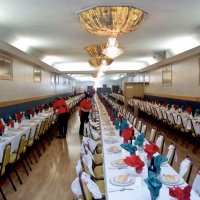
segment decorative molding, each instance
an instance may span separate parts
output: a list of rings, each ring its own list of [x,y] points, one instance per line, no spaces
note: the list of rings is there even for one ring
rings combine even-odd
[[[61,95],[65,94],[67,93],[61,93],[59,94],[54,94],[42,96],[31,97],[29,98],[19,99],[8,101],[0,102],[0,108],[3,107],[10,106],[18,104],[25,103],[29,102],[43,99],[47,98]]]
[[[143,94],[146,96],[153,96],[167,98],[175,99],[179,99],[189,101],[200,102],[200,97],[185,96],[170,95],[166,94],[160,94],[148,93]]]

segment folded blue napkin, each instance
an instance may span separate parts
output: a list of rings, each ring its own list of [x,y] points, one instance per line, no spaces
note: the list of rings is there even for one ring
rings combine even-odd
[[[159,155],[155,157],[154,158],[154,165],[156,169],[156,174],[159,175],[161,170],[160,166],[162,166],[160,165],[168,160],[165,156]]]
[[[114,122],[113,120],[113,125],[119,125],[120,121],[118,118],[115,118]]]
[[[122,148],[131,153],[129,154],[132,156],[134,154],[137,149],[136,147],[128,143],[124,143],[120,145]]]
[[[120,131],[122,131],[130,127],[129,126],[127,123],[128,122],[123,121],[122,122],[119,127],[120,129]]]
[[[25,110],[24,116],[26,119],[30,119],[30,115],[27,110],[26,112]]]
[[[112,116],[117,117],[118,115],[117,111],[114,109],[113,108],[112,115]]]
[[[157,177],[156,173],[149,171],[149,177],[143,181],[147,184],[147,185],[151,195],[151,200],[156,200],[159,195],[160,188],[162,187],[162,183],[155,177]]]
[[[144,140],[145,136],[145,135],[146,134],[142,133],[139,135],[138,136],[135,141],[134,143],[136,147],[137,146],[142,147],[143,145]]]
[[[39,109],[37,105],[35,108],[35,113],[38,114],[39,113]]]

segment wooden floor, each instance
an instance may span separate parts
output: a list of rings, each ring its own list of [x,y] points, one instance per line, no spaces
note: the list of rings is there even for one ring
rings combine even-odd
[[[51,145],[46,147],[48,148],[46,150],[39,159],[39,163],[35,163],[31,166],[33,170],[28,177],[24,172],[23,168],[19,168],[20,175],[24,185],[20,185],[14,173],[11,174],[17,188],[17,192],[15,192],[7,179],[2,183],[2,188],[5,193],[8,200],[19,200],[23,199],[34,200],[72,200],[73,196],[71,192],[71,184],[72,180],[76,177],[75,170],[76,163],[79,158],[80,146],[80,138],[78,133],[79,127],[79,119],[78,112],[75,112],[71,117],[69,123],[67,138],[65,139],[54,139]],[[190,181],[191,185],[200,163],[199,151],[195,156],[192,152],[192,148],[191,146],[187,149],[181,146],[181,141],[179,140],[177,144],[178,154],[178,163],[174,163],[173,167],[178,171],[180,162],[184,157],[185,155],[189,154],[195,162],[194,161],[194,166],[192,171],[192,175]],[[164,154],[166,154],[167,148],[172,141],[170,138],[166,138],[166,144]],[[149,137],[149,133],[152,126],[148,125],[147,140]]]

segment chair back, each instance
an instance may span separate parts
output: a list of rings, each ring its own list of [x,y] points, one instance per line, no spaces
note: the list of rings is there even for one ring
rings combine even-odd
[[[1,176],[5,173],[5,169],[10,160],[11,145],[11,143],[10,143],[6,145],[4,149],[3,155],[2,162],[0,166],[0,176]]]
[[[189,156],[185,156],[187,157],[181,162],[179,171],[179,175],[183,177],[186,182],[189,183],[189,181],[193,165],[193,163]]]
[[[176,146],[174,144],[170,144],[168,148],[168,152],[166,156],[168,158],[168,162],[172,167],[173,163],[175,156],[176,150]]]
[[[79,175],[79,181],[82,192],[83,200],[93,200],[93,198],[92,194],[88,189],[86,184],[82,179],[82,172],[80,172]]]
[[[18,160],[20,156],[20,153],[21,155],[24,151],[24,148],[26,144],[26,135],[22,135],[20,140],[18,149],[16,159]]]
[[[193,162],[191,161],[189,166],[188,169],[183,177],[186,182],[189,183],[190,178],[192,169],[193,167]]]
[[[200,168],[199,168],[196,176],[192,185],[192,189],[200,196],[200,189],[199,185],[200,181]]]
[[[145,133],[144,134],[146,138],[146,136],[147,125],[146,124],[142,124],[141,133]]]
[[[137,117],[135,117],[133,121],[133,126],[136,127],[137,119]]]
[[[156,144],[159,148],[159,153],[162,154],[163,153],[164,145],[165,137],[163,135],[159,135],[156,141]]]
[[[150,143],[154,143],[155,142],[156,134],[156,130],[157,132],[156,128],[152,128],[151,130],[150,137],[149,143],[150,141]]]
[[[187,120],[187,125],[186,129],[190,131],[195,134],[195,131],[192,120],[189,118]]]
[[[46,118],[45,121],[44,129],[43,130],[43,134],[48,130],[49,126],[49,122],[50,118]]]
[[[136,129],[139,131],[137,132],[141,132],[142,125],[142,121],[140,120],[139,120],[136,126]]]
[[[42,121],[37,135],[38,135],[39,138],[43,133],[45,124],[45,121]]]
[[[35,139],[36,137],[37,139],[39,132],[39,124],[37,124],[35,130],[35,132],[33,138],[33,142]],[[30,135],[29,136],[31,139]],[[28,138],[28,140],[29,140],[29,139]]]

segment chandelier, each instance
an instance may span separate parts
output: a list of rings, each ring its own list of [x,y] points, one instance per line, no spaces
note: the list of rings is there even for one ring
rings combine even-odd
[[[106,45],[104,44],[100,44],[96,45],[92,45],[85,47],[86,52],[93,58],[88,61],[90,65],[91,66],[96,68],[100,66],[103,60],[105,60],[108,66],[109,65],[113,62],[113,60],[107,57],[102,53],[104,51],[102,50],[106,48]]]
[[[83,26],[88,32],[101,36],[117,37],[119,35],[128,33],[136,29],[140,23],[141,23],[147,13],[139,9],[132,6],[98,6],[87,10],[85,10],[79,13],[79,19]]]
[[[111,59],[114,59],[123,53],[123,50],[120,48],[118,48],[118,42],[116,38],[115,37],[112,37],[108,38],[107,46],[102,52],[102,53]]]
[[[113,61],[112,59],[103,57],[101,58],[95,58],[91,59],[88,61],[91,67],[99,68],[97,67],[101,66],[103,60],[104,61],[106,62],[106,65],[110,65]]]

